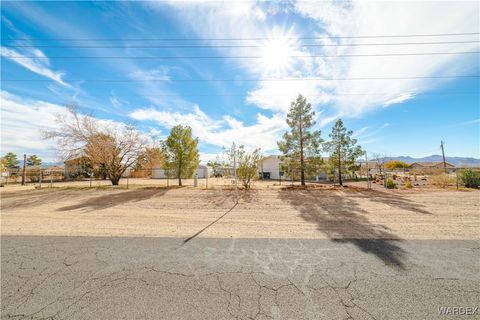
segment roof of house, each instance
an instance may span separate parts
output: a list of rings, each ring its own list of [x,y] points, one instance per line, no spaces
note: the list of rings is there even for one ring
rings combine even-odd
[[[410,165],[410,166],[417,165],[428,168],[428,167],[432,167],[439,166],[437,165],[443,166],[443,162],[415,162]],[[452,164],[447,162],[445,163],[447,167],[456,167]]]
[[[69,157],[64,160],[64,163],[70,162],[74,162],[80,160],[84,158],[86,158],[86,156],[84,155],[70,155]]]

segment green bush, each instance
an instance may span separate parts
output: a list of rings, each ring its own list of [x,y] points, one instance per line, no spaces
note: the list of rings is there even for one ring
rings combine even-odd
[[[467,170],[462,170],[460,173],[460,180],[466,188],[480,188],[480,170],[466,169]]]
[[[388,178],[386,182],[386,186],[388,189],[392,189],[396,188],[396,184],[394,182],[390,177],[389,180]]]
[[[409,189],[413,188],[413,186],[411,182],[410,181],[406,181],[405,186],[405,188]]]

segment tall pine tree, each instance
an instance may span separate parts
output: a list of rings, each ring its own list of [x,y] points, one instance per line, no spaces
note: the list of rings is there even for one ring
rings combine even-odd
[[[300,94],[295,101],[291,103],[290,111],[287,115],[287,123],[290,128],[283,136],[283,140],[278,142],[278,146],[283,155],[283,159],[288,162],[290,166],[298,167],[302,186],[305,186],[305,173],[308,169],[310,163],[309,159],[319,159],[321,148],[323,142],[320,131],[311,131],[316,122],[314,121],[315,113],[312,109],[311,104],[307,102],[306,98]],[[289,172],[290,176],[293,177],[293,172]]]
[[[332,132],[329,134],[331,140],[327,144],[327,148],[330,152],[330,157],[334,165],[338,170],[339,184],[343,186],[342,175],[342,167],[347,169],[355,164],[356,159],[364,153],[360,146],[357,146],[357,139],[352,138],[353,132],[345,128],[341,119],[338,119],[332,128]]]

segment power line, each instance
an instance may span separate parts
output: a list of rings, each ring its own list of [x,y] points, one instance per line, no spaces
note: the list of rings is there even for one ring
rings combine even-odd
[[[403,80],[426,79],[439,79],[462,78],[480,78],[480,75],[451,75],[449,76],[422,76],[400,77],[362,77],[340,78],[312,78],[307,77],[301,78],[260,78],[238,79],[170,79],[166,78],[150,79],[62,79],[63,81],[72,82],[104,82],[113,83],[117,82],[119,83],[126,82],[124,83],[133,82],[253,82],[262,81],[266,82],[299,81],[346,81],[369,80]],[[51,81],[50,79],[2,79],[1,82],[42,82]]]
[[[166,94],[156,95],[157,98],[164,97],[173,97],[181,95],[181,96],[194,97],[243,97],[247,94],[195,94],[184,93],[180,94]],[[356,93],[334,92],[325,92],[324,94],[308,95],[308,97],[325,97],[326,95],[339,96],[383,96],[388,93]],[[422,95],[466,95],[473,94],[477,95],[480,94],[480,90],[476,92],[450,92],[422,93],[418,93],[412,92],[411,94],[417,96]],[[255,94],[255,96],[262,97],[282,96],[289,97],[293,95],[297,95],[299,92],[293,92],[289,94],[283,93],[261,94]]]
[[[128,59],[154,60],[193,59],[265,59],[265,56],[52,56],[48,57],[44,56],[24,56],[2,55],[2,57],[17,59],[119,59],[123,60]],[[480,51],[463,51],[459,52],[437,52],[415,53],[396,53],[374,54],[351,54],[329,55],[289,55],[283,57],[294,58],[313,58],[318,57],[331,58],[354,57],[370,57],[393,56],[413,56],[436,55],[445,55],[468,54],[478,54]]]
[[[480,32],[466,32],[462,33],[441,33],[419,34],[388,35],[369,35],[347,36],[329,36],[307,37],[240,37],[218,38],[30,38],[14,38],[11,40],[18,41],[16,40],[23,41],[236,41],[251,40],[255,41],[260,40],[274,40],[278,39],[291,40],[305,40],[328,39],[346,39],[369,38],[394,38],[423,37],[433,37],[456,36],[461,36],[478,35]]]
[[[268,44],[260,45],[230,45],[225,45],[3,45],[3,47],[10,48],[150,48],[154,49],[159,48],[261,48],[268,47]],[[479,40],[467,40],[463,41],[451,41],[429,42],[408,42],[386,43],[362,43],[340,44],[300,44],[288,45],[285,47],[291,48],[314,47],[332,47],[355,46],[373,46],[418,45],[456,44],[471,43],[479,43]]]

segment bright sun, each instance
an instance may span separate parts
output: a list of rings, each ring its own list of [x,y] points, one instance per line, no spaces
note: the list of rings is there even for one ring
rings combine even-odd
[[[292,56],[296,52],[291,48],[292,44],[285,38],[274,38],[267,41],[262,48],[262,63],[266,73],[276,73],[286,71],[291,67],[292,61]]]

